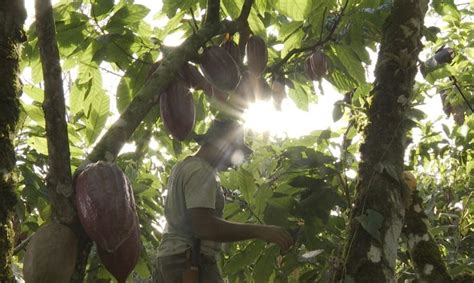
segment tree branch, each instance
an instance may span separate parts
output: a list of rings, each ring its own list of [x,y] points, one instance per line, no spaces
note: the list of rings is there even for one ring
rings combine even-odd
[[[348,5],[349,1],[350,0],[346,0],[345,4],[341,9],[338,15],[336,20],[332,26],[329,32],[324,39],[320,39],[314,44],[306,47],[298,48],[293,49],[289,51],[285,57],[274,64],[268,68],[272,74],[273,73],[276,72],[285,64],[295,55],[304,52],[312,50],[320,46],[322,46],[331,40],[333,35],[335,32],[341,20]],[[322,36],[322,31],[321,34]]]
[[[253,4],[254,0],[245,0],[245,1],[242,7],[241,13],[237,19],[237,21],[247,21],[248,18],[251,10],[251,8]]]
[[[163,60],[159,67],[153,74],[151,78],[138,93],[119,118],[111,127],[98,143],[88,157],[85,163],[94,162],[100,160],[113,161],[126,141],[131,135],[151,109],[158,104],[160,94],[166,90],[169,85],[175,78],[178,70],[184,63],[197,56],[197,50],[213,37],[219,34],[227,33],[235,33],[246,26],[239,21],[223,21],[221,22],[207,23],[202,28],[185,40],[183,44],[177,48],[172,50]]]
[[[206,15],[205,24],[207,24],[218,23],[220,20],[220,0],[208,0],[207,5],[207,11]]]
[[[48,158],[49,168],[47,180],[47,185],[52,204],[54,217],[62,223],[69,224],[73,222],[75,215],[74,206],[70,198],[73,194],[72,177],[70,167],[70,155],[69,144],[65,111],[65,105],[61,67],[59,60],[59,53],[57,45],[52,7],[50,1],[41,1],[37,0],[35,4],[38,35],[40,54],[44,79],[45,96],[43,104],[43,108],[45,116],[46,132],[48,147]]]

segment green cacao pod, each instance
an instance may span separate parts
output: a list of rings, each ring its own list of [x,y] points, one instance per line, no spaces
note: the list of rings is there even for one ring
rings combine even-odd
[[[306,74],[310,80],[319,80],[326,75],[327,75],[328,71],[328,60],[326,55],[319,50],[317,50],[312,53],[305,61],[304,65]]]
[[[223,91],[231,91],[235,89],[239,82],[240,76],[240,72],[237,64],[230,54],[222,47],[214,46],[206,48],[200,58],[200,65],[206,79],[215,87]]]
[[[222,43],[221,46],[223,48],[229,53],[237,64],[238,64],[241,62],[241,58],[240,49],[236,43],[232,40],[229,40]]]
[[[117,280],[119,283],[126,282],[126,280],[129,275],[133,270],[137,263],[139,258],[141,245],[140,244],[140,232],[138,228],[138,219],[134,226],[131,234],[122,244],[118,249],[112,252],[109,252],[103,249],[99,246],[97,246],[97,250],[99,257],[106,268]]]
[[[166,129],[174,138],[181,141],[185,139],[192,131],[195,121],[195,110],[193,97],[186,85],[186,84],[179,80],[171,85],[165,92],[160,95],[160,115]]]
[[[110,252],[114,251],[131,235],[133,226],[136,221],[136,211],[133,190],[125,174],[114,164],[101,161],[88,165],[78,176],[75,181],[76,199],[76,204],[80,221],[87,235],[100,247]]]
[[[64,225],[56,223],[50,223],[38,229],[31,239],[25,254],[23,267],[23,271],[25,282],[30,283],[58,283],[69,282],[74,271],[77,253],[77,238],[71,229]]]
[[[262,74],[266,67],[268,60],[268,54],[266,44],[262,38],[258,36],[253,36],[249,38],[249,39],[246,45],[246,49],[247,61],[248,68],[253,74],[258,76]]]

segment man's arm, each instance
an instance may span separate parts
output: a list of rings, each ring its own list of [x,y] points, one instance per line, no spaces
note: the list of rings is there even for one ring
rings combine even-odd
[[[210,240],[218,242],[232,242],[253,239],[259,239],[277,244],[278,244],[284,252],[289,249],[293,243],[291,235],[283,228],[278,226],[253,224],[245,224],[230,222],[214,216],[213,213],[214,209],[204,208],[192,208],[187,210],[190,212],[193,233],[199,238],[205,240]]]

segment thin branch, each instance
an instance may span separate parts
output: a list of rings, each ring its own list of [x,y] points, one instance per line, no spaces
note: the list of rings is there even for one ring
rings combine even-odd
[[[251,8],[253,4],[254,0],[245,0],[245,1],[242,7],[241,13],[237,19],[237,21],[247,21],[248,18],[251,10]]]
[[[53,13],[51,2],[47,0],[43,1],[37,0],[35,3],[36,17],[40,54],[44,79],[44,97],[43,108],[45,116],[45,120],[48,149],[48,155],[49,170],[47,180],[47,185],[53,208],[54,217],[64,224],[70,224],[74,221],[75,217],[74,205],[71,198],[73,193],[72,182],[72,176],[70,168],[70,155],[66,116],[64,93],[63,86],[62,73],[55,31]]]
[[[207,5],[207,13],[205,21],[205,24],[218,23],[220,19],[220,0],[208,0]]]
[[[188,8],[190,9],[191,17],[192,17],[192,21],[194,25],[194,31],[200,30],[199,29],[199,27],[195,18],[194,11],[192,7]]]
[[[14,255],[18,254],[21,250],[27,246],[31,239],[34,234],[33,234],[29,236],[14,248],[13,252],[13,256]]]
[[[474,109],[473,108],[470,104],[468,100],[464,94],[457,81],[455,77],[453,76],[451,76],[449,77],[453,84],[456,88],[462,97],[467,106],[469,107],[472,113],[474,113]]]
[[[304,52],[308,51],[313,50],[317,47],[322,46],[331,40],[332,40],[332,37],[336,30],[341,20],[348,5],[349,1],[350,0],[346,0],[345,4],[344,5],[341,9],[338,15],[336,20],[330,30],[326,37],[322,40],[321,39],[313,45],[305,47],[292,49],[288,53],[284,58],[272,65],[269,69],[271,73],[277,72],[283,65],[287,63],[289,59],[290,59],[295,55]]]

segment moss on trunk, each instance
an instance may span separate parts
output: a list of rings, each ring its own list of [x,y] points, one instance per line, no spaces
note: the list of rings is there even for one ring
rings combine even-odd
[[[26,13],[23,6],[23,1],[0,1],[0,67],[0,110],[0,210],[0,282],[15,282],[11,269],[12,256],[14,232],[12,222],[12,217],[17,199],[15,192],[16,180],[14,170],[16,160],[13,143],[15,132],[15,128],[19,115],[19,102],[18,97],[21,92],[21,83],[19,79],[19,49],[20,45],[25,39],[22,28],[26,17]]]

